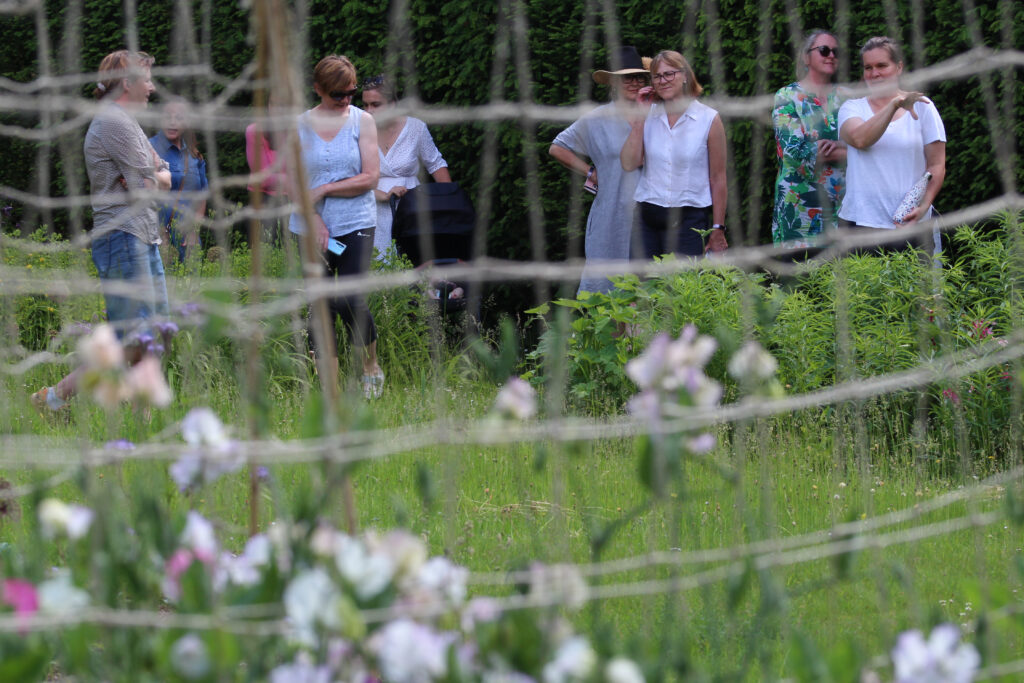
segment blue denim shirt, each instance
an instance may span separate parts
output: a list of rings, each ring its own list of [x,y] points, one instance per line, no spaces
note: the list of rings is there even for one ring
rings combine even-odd
[[[164,133],[161,131],[149,139],[160,157],[167,161],[171,174],[171,193],[176,195],[181,191],[188,193],[207,189],[208,185],[205,159],[197,159],[190,154],[183,139],[181,150],[169,142]],[[176,196],[169,202],[159,206],[159,217],[161,225],[170,226],[171,222],[182,219],[191,221],[193,213],[191,209],[192,200]]]

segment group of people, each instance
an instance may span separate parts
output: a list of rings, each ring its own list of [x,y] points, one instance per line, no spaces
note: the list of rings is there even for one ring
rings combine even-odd
[[[811,247],[826,231],[869,232],[880,238],[879,230],[894,231],[928,217],[945,176],[945,131],[936,107],[921,93],[901,90],[899,80],[904,64],[898,44],[886,37],[873,37],[860,49],[866,97],[853,98],[835,83],[840,49],[835,35],[818,29],[807,34],[798,59],[799,80],[777,91],[772,114],[780,166],[775,187],[772,233],[774,243],[789,247]],[[625,46],[620,51],[617,71],[595,70],[593,80],[610,87],[611,101],[584,116],[556,137],[548,152],[564,166],[586,177],[584,188],[597,193],[588,217],[584,246],[587,259],[579,291],[608,292],[612,286],[608,278],[593,272],[596,264],[608,269],[608,262],[672,253],[692,257],[727,249],[725,221],[727,194],[725,130],[718,112],[699,101],[702,89],[688,61],[677,51],[662,51],[652,59],[640,56],[634,47]],[[896,249],[919,244],[895,232],[878,242]],[[905,214],[896,215],[905,194],[923,183],[923,189]]]
[[[604,273],[591,268],[604,262],[672,253],[693,257],[726,250],[727,158],[725,129],[720,114],[700,101],[702,87],[684,55],[668,49],[646,59],[629,46],[621,48],[616,71],[595,70],[593,80],[610,87],[611,99],[557,135],[549,151],[560,163],[586,177],[585,188],[596,195],[587,221],[582,291],[608,291],[613,286]],[[936,108],[923,94],[899,89],[903,61],[898,46],[889,38],[873,37],[860,49],[867,96],[847,99],[834,82],[840,49],[833,33],[813,31],[802,48],[800,80],[778,91],[772,113],[780,162],[772,232],[775,243],[801,245],[830,229],[857,231],[895,230],[894,214],[906,191],[920,179],[925,183],[919,199],[899,221],[902,226],[928,217],[945,175],[945,132]],[[160,131],[148,139],[135,117],[153,93],[151,56],[122,49],[103,58],[94,95],[103,105],[87,131],[84,148],[93,206],[92,255],[104,288],[108,318],[137,360],[147,351],[132,339],[155,336],[149,325],[169,310],[159,244],[167,238],[183,262],[199,243],[194,224],[205,212],[206,165],[182,99],[165,102]],[[422,169],[438,182],[452,181],[446,164],[423,121],[407,116],[381,116],[398,101],[394,87],[381,75],[358,82],[355,66],[345,56],[329,55],[315,66],[312,83],[318,102],[296,120],[307,188],[282,164],[271,138],[253,124],[246,131],[246,155],[254,177],[250,189],[273,201],[308,193],[313,207],[310,227],[299,212],[292,213],[287,226],[296,237],[311,228],[327,274],[336,277],[367,272],[374,250],[384,255],[391,243],[392,201],[418,185]],[[331,297],[328,309],[342,320],[362,357],[362,390],[369,399],[380,395],[385,379],[376,355],[377,331],[363,296]],[[78,370],[53,387],[45,387],[31,397],[40,409],[59,410],[77,390]],[[152,201],[153,191],[164,192],[164,202]],[[352,104],[360,92],[365,110]],[[336,356],[327,363],[337,377]]]

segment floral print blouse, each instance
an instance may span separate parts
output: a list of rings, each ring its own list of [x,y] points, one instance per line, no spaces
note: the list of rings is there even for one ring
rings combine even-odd
[[[775,186],[772,231],[773,243],[784,243],[795,246],[807,246],[813,238],[824,230],[834,228],[845,188],[845,174],[843,165],[817,164],[817,140],[838,140],[837,115],[841,103],[839,93],[834,88],[823,101],[803,89],[799,83],[793,83],[776,92],[772,115],[780,167]]]

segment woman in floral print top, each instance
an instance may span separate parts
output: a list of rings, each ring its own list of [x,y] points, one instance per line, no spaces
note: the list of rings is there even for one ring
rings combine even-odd
[[[812,31],[805,41],[801,58],[807,73],[802,79],[779,90],[776,94],[772,115],[780,166],[776,182],[772,231],[773,243],[789,246],[809,246],[814,237],[824,230],[836,228],[836,218],[845,188],[846,145],[838,140],[837,113],[841,103],[840,95],[832,81],[836,71],[838,57],[836,37],[825,31]]]

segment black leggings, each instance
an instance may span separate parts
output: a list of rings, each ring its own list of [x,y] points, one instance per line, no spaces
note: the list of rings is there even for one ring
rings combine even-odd
[[[637,207],[640,244],[643,258],[648,259],[661,255],[671,253],[687,256],[702,256],[704,252],[703,236],[696,230],[705,230],[710,227],[709,214],[709,207],[663,207],[642,201]]]
[[[369,270],[372,254],[374,238],[374,228],[365,228],[334,239],[346,246],[345,250],[339,255],[329,251],[323,253],[326,260],[326,274],[335,277],[366,274]],[[347,296],[333,297],[327,300],[331,323],[339,316],[350,334],[351,343],[356,347],[363,347],[377,341],[377,332],[373,317],[368,308],[365,295],[360,293]],[[315,338],[310,334],[311,341]]]

